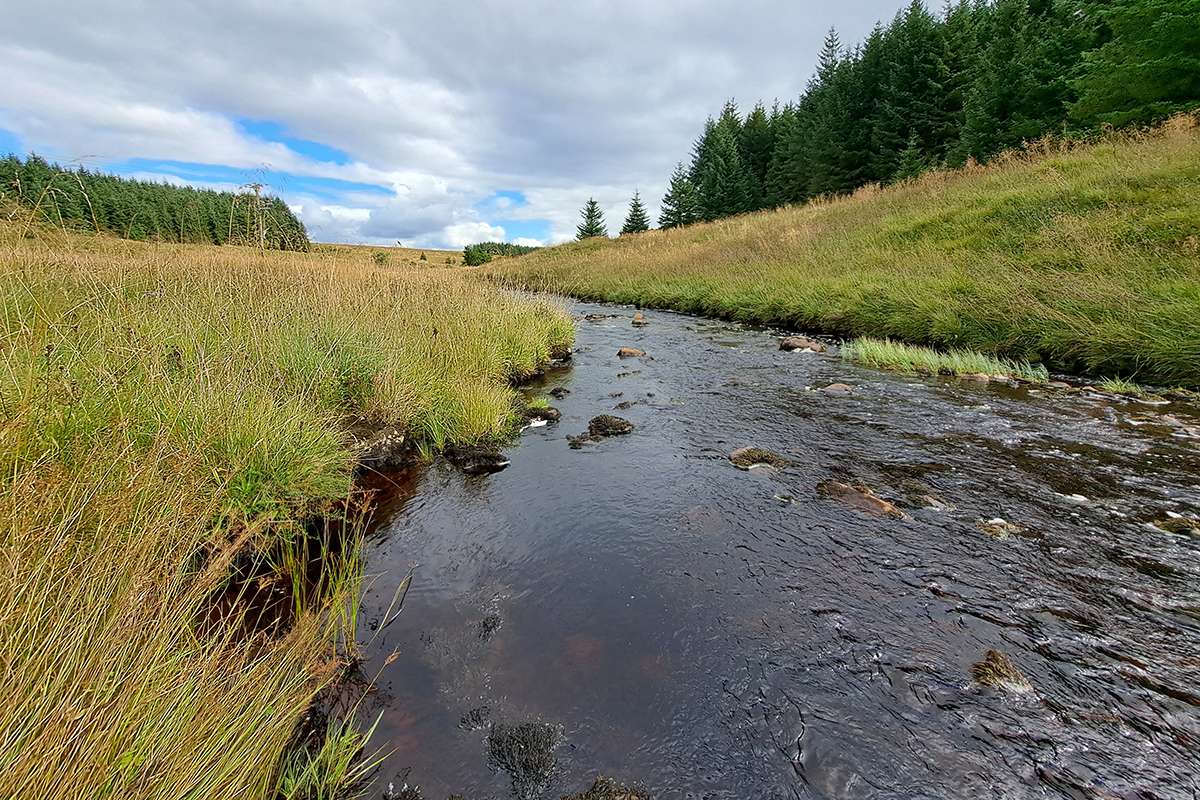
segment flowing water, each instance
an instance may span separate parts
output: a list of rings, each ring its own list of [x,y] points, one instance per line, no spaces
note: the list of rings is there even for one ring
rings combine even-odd
[[[622,315],[579,323],[575,358],[528,387],[532,396],[563,388],[562,421],[526,430],[505,451],[512,465],[495,474],[467,475],[445,462],[387,476],[393,487],[370,541],[359,640],[370,641],[365,673],[379,676],[363,710],[383,714],[374,742],[395,750],[373,792],[418,785],[425,798],[559,797],[586,789],[597,774],[646,785],[657,798],[1195,798],[1200,795],[1200,536],[1151,526],[1173,514],[1200,516],[1199,407],[1150,405],[1088,391],[1073,393],[896,374],[859,367],[834,354],[782,353],[776,332],[663,312],[645,312],[649,326],[631,326],[632,310],[578,304],[574,313]],[[530,722],[564,734],[542,772],[517,787],[489,754],[489,729]],[[830,478],[905,505],[905,518],[875,517],[818,494],[814,487]],[[971,670],[991,650],[1003,651],[1030,684],[983,688]],[[620,415],[636,425],[632,433],[571,449],[567,440],[602,412]],[[726,455],[746,444],[766,448],[795,462],[782,470],[735,468]],[[418,563],[400,615],[383,623],[411,562]],[[622,346],[642,348],[645,357],[618,359]],[[850,385],[852,392],[824,391],[834,381]]]

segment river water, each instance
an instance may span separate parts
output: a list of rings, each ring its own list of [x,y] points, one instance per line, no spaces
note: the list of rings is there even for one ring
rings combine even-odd
[[[445,462],[383,476],[391,486],[370,539],[359,638],[368,647],[364,673],[378,677],[362,711],[383,716],[373,742],[393,751],[372,792],[418,786],[426,800],[561,796],[582,791],[600,774],[648,787],[656,798],[1195,798],[1200,795],[1200,536],[1152,527],[1172,514],[1200,516],[1199,408],[1180,403],[1149,405],[1088,391],[1068,392],[895,374],[859,367],[836,355],[780,352],[777,332],[664,312],[644,312],[649,325],[632,326],[633,309],[577,304],[572,313],[618,315],[579,323],[574,360],[526,387],[532,397],[562,388],[562,421],[524,431],[505,451],[512,464],[497,474],[467,475]],[[489,727],[531,723],[563,734],[541,779],[517,787],[489,757]],[[904,518],[875,517],[820,495],[814,487],[831,478],[906,505]],[[1032,687],[982,688],[971,671],[990,649],[1004,652]],[[567,440],[605,412],[635,424],[633,433],[571,449]],[[737,469],[726,455],[747,444],[766,448],[795,462],[785,469]],[[418,562],[401,613],[384,627],[387,611],[411,563]],[[645,357],[618,359],[624,346],[643,349]],[[849,393],[821,389],[836,381],[853,387]]]

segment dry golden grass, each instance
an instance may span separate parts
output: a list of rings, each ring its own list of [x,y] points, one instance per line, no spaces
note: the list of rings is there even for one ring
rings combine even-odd
[[[653,231],[612,240],[589,239],[485,266],[492,278],[527,288],[773,324],[852,337],[871,336],[1045,362],[1064,368],[1200,387],[1200,191],[1200,137],[1195,118],[1183,116],[1154,131],[1115,135],[1097,144],[1048,142],[958,171],[936,171],[900,185],[866,187],[855,194],[678,229]]]
[[[274,798],[281,785],[281,765],[299,718],[333,668],[334,644],[358,597],[353,556],[285,635],[248,637],[237,625],[202,625],[235,557],[258,551],[285,565],[301,519],[329,512],[352,492],[351,430],[391,424],[432,445],[501,435],[509,428],[514,393],[506,380],[533,370],[574,332],[561,308],[516,300],[458,270],[402,270],[338,251],[301,254],[196,246],[151,245],[42,231],[29,241],[18,227],[0,225],[3,319],[0,329],[0,526],[0,796],[30,798]]]

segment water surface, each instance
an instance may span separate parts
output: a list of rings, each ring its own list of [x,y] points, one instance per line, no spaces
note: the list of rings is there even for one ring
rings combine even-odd
[[[1153,406],[1106,396],[907,376],[861,368],[830,354],[781,353],[776,332],[662,312],[645,312],[649,326],[633,327],[633,310],[578,304],[574,312],[622,315],[579,324],[575,358],[527,388],[532,395],[563,388],[562,422],[524,431],[505,451],[513,463],[501,473],[469,476],[445,462],[391,477],[399,486],[370,541],[359,640],[370,643],[365,672],[379,676],[366,710],[384,713],[376,741],[395,750],[376,789],[414,785],[430,800],[458,793],[475,799],[512,797],[509,776],[488,767],[487,725],[539,721],[563,728],[555,772],[538,797],[553,798],[584,790],[598,774],[648,785],[659,798],[1196,798],[1200,786],[1200,539],[1150,526],[1172,513],[1200,517],[1195,407]],[[818,495],[813,488],[827,478],[863,486],[892,501],[939,506],[907,509],[905,519],[875,518]],[[972,681],[971,665],[999,649],[1029,678],[1031,691],[981,688]],[[600,413],[618,414],[636,424],[634,433],[572,450],[566,441]],[[738,470],[726,454],[750,444],[794,459],[786,470]],[[419,562],[402,614],[382,631],[380,624],[410,563]],[[1003,539],[987,534],[977,523],[999,519],[1017,526]],[[820,391],[834,381],[853,386],[851,395]],[[618,359],[623,345],[646,350],[643,358]]]

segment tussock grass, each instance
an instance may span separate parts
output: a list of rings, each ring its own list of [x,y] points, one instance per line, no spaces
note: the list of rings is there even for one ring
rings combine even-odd
[[[1178,117],[1159,130],[1112,136],[1096,144],[1050,142],[957,171],[937,171],[891,187],[868,186],[853,195],[676,229],[567,244],[483,267],[492,278],[525,288],[556,291],[587,299],[630,303],[854,337],[890,338],[916,344],[975,351],[1101,375],[1120,373],[1145,382],[1200,387],[1200,137],[1194,117]]]
[[[533,370],[573,337],[572,325],[561,309],[508,297],[458,269],[411,272],[374,266],[366,254],[267,252],[243,248],[146,244],[44,231],[31,241],[17,224],[0,224],[0,668],[0,797],[272,798],[321,774],[355,776],[345,757],[353,739],[346,734],[281,784],[284,760],[301,715],[334,672],[334,646],[354,613],[359,573],[353,547],[284,634],[248,636],[238,623],[212,623],[213,600],[246,553],[257,553],[285,573],[302,570],[312,555],[300,533],[305,519],[341,511],[352,491],[352,432],[393,424],[430,447],[500,435],[509,428],[515,393],[505,381]]]
[[[1034,383],[1044,383],[1050,379],[1044,366],[1022,361],[1003,359],[973,351],[953,349],[945,351],[888,340],[862,338],[852,342],[844,343],[841,349],[844,356],[875,367],[911,373],[938,374],[954,376],[973,375],[1001,376],[1019,379]]]

